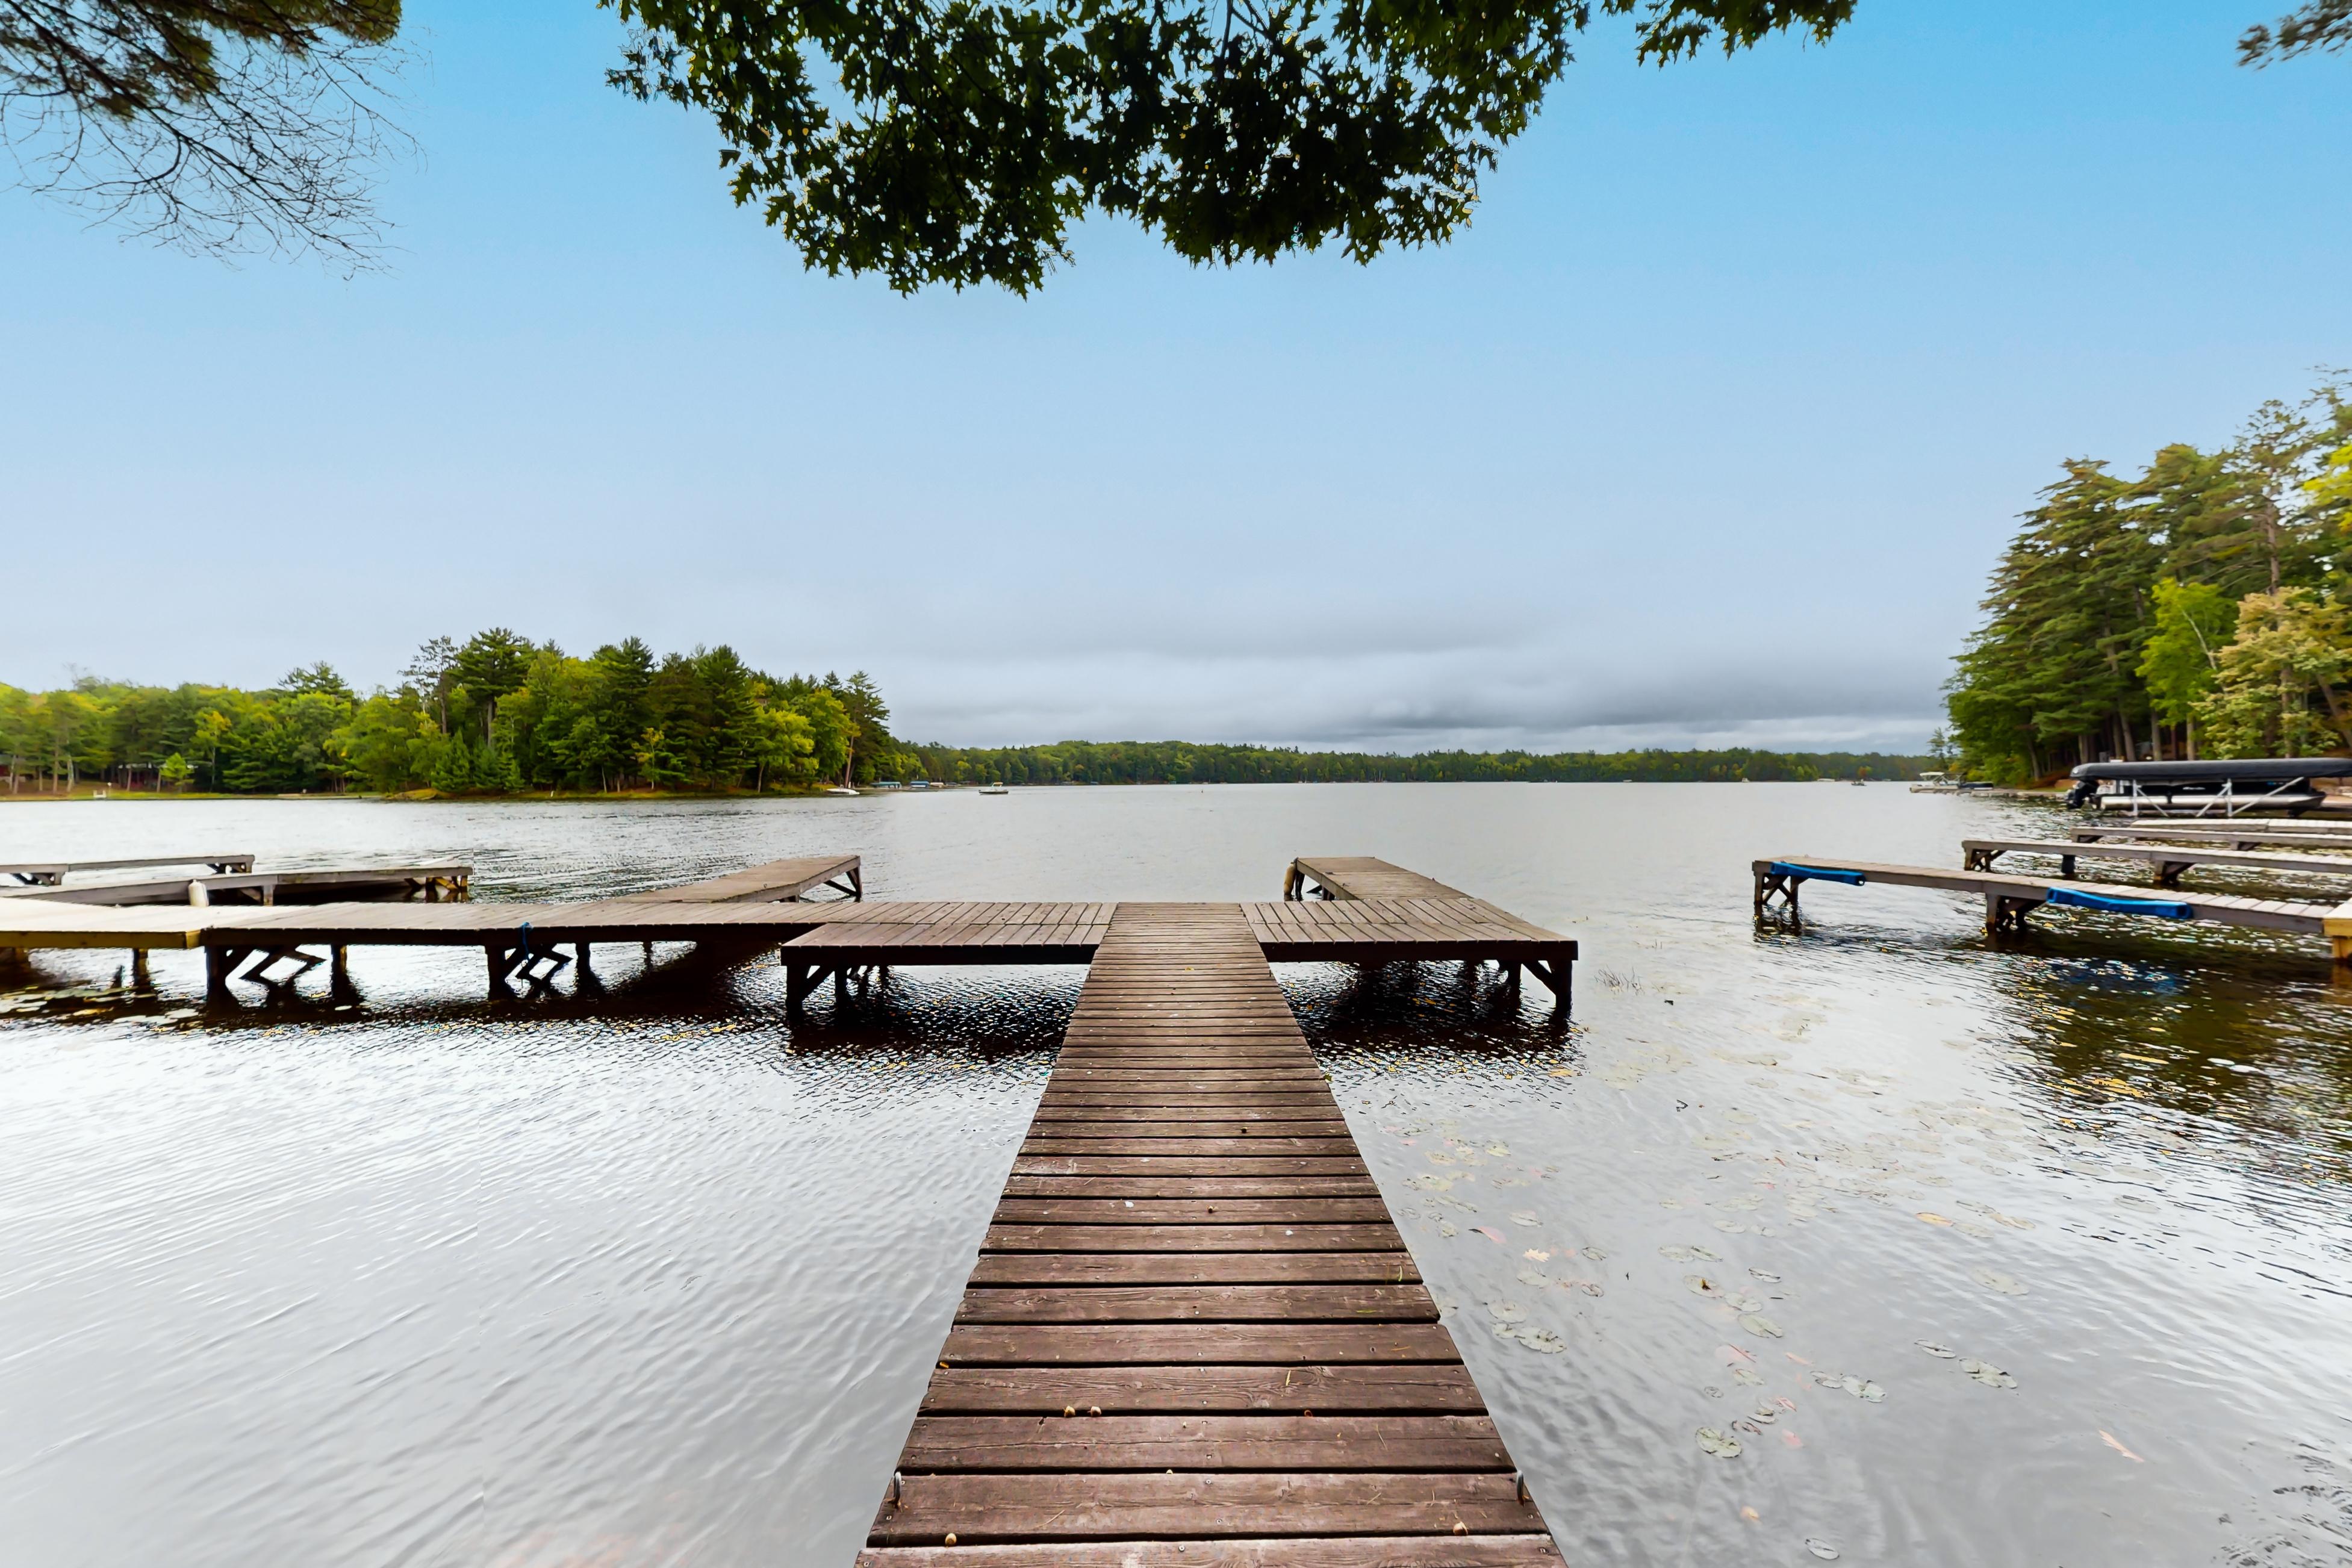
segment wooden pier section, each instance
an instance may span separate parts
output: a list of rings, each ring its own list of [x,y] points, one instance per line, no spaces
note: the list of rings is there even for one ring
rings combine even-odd
[[[2352,830],[2341,823],[2302,825],[2274,822],[2241,822],[2229,826],[2162,826],[2144,823],[2095,824],[2075,828],[2071,837],[2078,842],[2118,842],[2147,841],[2215,844],[2247,851],[2268,846],[2292,846],[2301,849],[2323,848],[2352,851]]]
[[[1467,894],[1414,872],[1370,857],[1300,857],[1292,861],[1285,875],[1284,896],[1286,902],[1312,897],[1328,900],[1380,900],[1465,899]]]
[[[59,862],[0,863],[0,879],[12,879],[19,884],[53,887],[60,885],[67,875],[84,871],[150,868],[184,866],[205,866],[215,874],[251,871],[256,858],[252,854],[233,853],[229,854],[205,854]]]
[[[2323,855],[2260,853],[2223,847],[2144,843],[2108,843],[1970,838],[1962,840],[1964,864],[1971,870],[1991,870],[2005,855],[2030,855],[2058,858],[2061,878],[2074,878],[2079,858],[2137,861],[2151,866],[2158,887],[2178,888],[2181,875],[2199,866],[2261,871],[2280,871],[2352,876],[2352,858]]]
[[[1764,918],[1778,898],[1780,910],[1792,918],[1799,917],[1798,892],[1803,883],[1813,880],[1937,889],[1983,897],[1988,932],[2021,932],[2030,913],[2050,905],[2080,907],[2103,912],[2135,914],[2326,937],[2338,963],[2352,963],[2352,900],[2337,903],[2276,900],[2039,877],[2024,873],[1928,868],[1829,858],[1791,858],[1753,862],[1756,914]]]
[[[1370,1177],[1242,907],[1122,903],[1112,911],[1048,1082],[859,1562],[861,1568],[1327,1568],[1553,1565],[1560,1559]]]
[[[26,902],[75,903],[119,907],[160,904],[254,904],[270,907],[279,903],[422,897],[429,900],[465,899],[468,892],[472,868],[457,863],[425,866],[335,868],[239,873],[42,889],[16,895]]]

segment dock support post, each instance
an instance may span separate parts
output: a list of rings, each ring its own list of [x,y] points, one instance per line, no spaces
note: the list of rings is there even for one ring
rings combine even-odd
[[[2060,868],[2062,878],[2071,879],[2076,876],[2076,857],[2071,854],[2060,857]]]
[[[245,955],[245,950],[220,946],[207,946],[205,950],[207,998],[211,1000],[228,1000],[232,995],[228,984],[234,970]]]
[[[132,985],[138,988],[149,988],[152,984],[148,950],[142,948],[137,948],[130,950],[130,973]]]

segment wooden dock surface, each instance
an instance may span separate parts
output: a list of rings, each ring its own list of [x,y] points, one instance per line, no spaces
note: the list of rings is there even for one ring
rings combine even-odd
[[[256,858],[251,854],[224,853],[54,862],[0,863],[0,879],[10,879],[26,885],[58,886],[67,875],[83,871],[149,868],[183,866],[204,866],[217,874],[251,871]]]
[[[1228,904],[1118,904],[1112,915],[868,1542],[860,1568],[1212,1564],[1349,1568],[1372,1564],[1558,1565],[1559,1555],[1406,1250],[1241,907]]]
[[[1979,895],[1986,900],[1989,929],[2015,929],[2027,912],[2051,902],[2051,894],[2061,889],[2127,903],[2176,905],[2187,910],[2186,920],[2336,938],[2328,922],[2352,905],[2153,889],[2144,886],[2096,883],[2018,873],[1916,867],[1843,859],[1794,857],[1753,862],[1756,909],[1759,916],[1776,893],[1794,910],[1796,887],[1805,880],[1832,879],[1784,874],[1783,868],[1816,873],[1824,871],[1860,875],[1866,884],[1930,888]]]
[[[1296,858],[1286,872],[1284,892],[1286,901],[1315,897],[1329,900],[1463,899],[1469,895],[1423,875],[1371,857],[1320,857]]]
[[[43,889],[16,895],[32,903],[73,903],[121,907],[163,904],[274,904],[299,901],[348,901],[368,897],[397,899],[421,894],[429,900],[463,899],[467,895],[472,868],[460,863],[404,867],[340,868],[236,873]]]
[[[1990,870],[2004,855],[2032,855],[2058,858],[2061,877],[2073,878],[2078,858],[2138,861],[2153,867],[2158,886],[2177,888],[2181,873],[2200,865],[2239,869],[2352,875],[2352,857],[2249,851],[2216,847],[2142,842],[2115,843],[1969,838],[1962,840],[1963,862],[1969,869]]]
[[[620,901],[720,903],[744,901],[792,901],[816,889],[831,887],[855,901],[863,900],[862,858],[856,855],[786,858],[688,884],[621,896]]]
[[[2221,844],[2247,851],[2265,846],[2292,846],[2301,849],[2352,849],[2352,830],[2341,822],[2303,827],[2277,822],[2243,822],[2221,826],[2207,819],[2190,819],[2179,826],[2141,823],[2097,824],[2074,828],[2071,837],[2080,842],[2115,841],[2118,842],[2147,841]]]

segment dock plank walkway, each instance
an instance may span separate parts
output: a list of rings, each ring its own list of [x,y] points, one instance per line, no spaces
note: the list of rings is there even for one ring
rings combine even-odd
[[[1237,905],[1119,903],[1113,912],[863,1555],[860,1568],[1015,1563],[1037,1568],[1412,1564],[1554,1565],[1560,1560],[1398,1233],[1277,984],[1254,923]]]
[[[1969,869],[1992,870],[2001,858],[2011,855],[2032,855],[2058,858],[2061,878],[2074,878],[2079,858],[2140,861],[2153,867],[2158,885],[2176,888],[2183,872],[2201,865],[2227,868],[2352,875],[2352,857],[2251,852],[2216,847],[2152,843],[2114,843],[1969,838],[1962,840],[1963,862]]]
[[[2340,903],[2258,899],[2241,895],[2157,889],[2143,886],[2094,883],[2008,872],[1928,868],[1842,859],[1799,857],[1753,862],[1756,913],[1761,918],[1775,896],[1792,915],[1797,911],[1797,889],[1808,880],[1858,880],[1869,884],[1928,888],[1979,895],[1985,900],[1989,931],[2020,931],[2028,913],[2053,901],[2053,894],[2070,893],[2124,905],[2108,912],[2138,912],[2227,925],[2327,937],[2339,963],[2352,957],[2352,901]]]
[[[2299,849],[2352,849],[2352,830],[2338,823],[2303,827],[2278,822],[2243,822],[2228,826],[2215,826],[2210,819],[2190,819],[2180,826],[2143,823],[2095,824],[2075,828],[2070,837],[2080,842],[2124,842],[2145,841],[2219,844],[2239,850],[2252,850],[2266,846],[2292,846]]]
[[[54,862],[0,863],[0,877],[26,885],[58,886],[67,875],[83,871],[151,868],[183,866],[204,866],[216,874],[250,871],[256,859],[252,854],[224,853]]]
[[[1332,900],[1381,900],[1465,899],[1467,894],[1426,877],[1371,857],[1324,857],[1296,858],[1286,871],[1284,895],[1286,901],[1313,897]]]
[[[854,854],[781,859],[695,882],[622,896],[615,901],[719,903],[744,901],[792,901],[816,889],[830,887],[855,901],[863,901],[862,858]]]

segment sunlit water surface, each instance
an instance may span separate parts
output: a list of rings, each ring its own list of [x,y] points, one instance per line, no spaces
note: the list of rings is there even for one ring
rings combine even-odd
[[[483,899],[589,897],[823,849],[861,852],[872,898],[1268,898],[1293,854],[1376,854],[1485,896],[1582,942],[1572,1026],[1454,965],[1286,968],[1281,976],[1470,1363],[1572,1563],[2342,1563],[2352,1552],[2351,1004],[2315,943],[2074,914],[1995,947],[1958,896],[1813,885],[1801,936],[1751,924],[1748,862],[1761,853],[1956,863],[1962,835],[2058,828],[2044,808],[1832,785],[1369,786],[1052,790],[772,804],[414,805],[326,801],[0,807],[0,860],[249,848],[268,867],[466,858]],[[320,972],[286,994],[203,1012],[197,958],[161,955],[151,996],[115,992],[120,953],[48,956],[0,985],[0,1552],[8,1564],[847,1564],[864,1535],[1082,977],[1075,969],[898,971],[887,992],[788,1024],[773,963],[724,969],[669,947],[607,950],[602,994],[484,1001],[478,955],[355,949],[356,1005],[334,1005]]]

